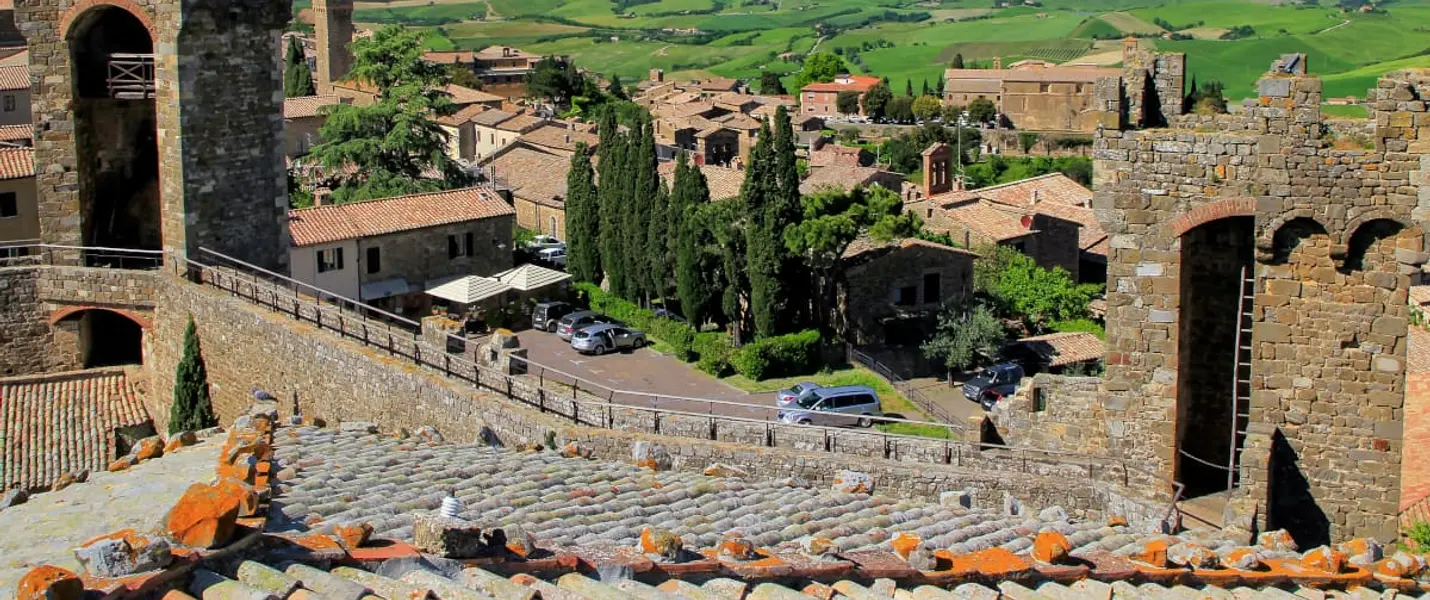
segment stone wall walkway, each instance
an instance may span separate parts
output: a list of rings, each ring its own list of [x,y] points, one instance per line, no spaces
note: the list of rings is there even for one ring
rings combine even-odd
[[[91,474],[87,482],[74,485],[60,491],[37,494],[24,504],[0,511],[0,590],[0,600],[12,600],[19,579],[32,567],[44,564],[56,565],[78,573],[81,569],[73,554],[73,548],[89,538],[126,528],[151,530],[189,486],[212,478],[222,440],[216,437],[154,460],[145,462],[123,472]]]

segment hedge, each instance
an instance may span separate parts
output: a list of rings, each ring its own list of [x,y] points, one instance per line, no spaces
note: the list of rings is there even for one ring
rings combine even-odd
[[[694,338],[693,347],[694,352],[698,357],[697,368],[713,376],[720,377],[727,376],[735,372],[730,362],[731,356],[735,351],[730,342],[729,336],[721,332],[697,333]]]
[[[807,330],[798,333],[761,339],[745,346],[734,353],[731,362],[736,371],[747,378],[754,380],[809,374],[818,370],[820,361],[820,333],[816,330]]]
[[[598,311],[646,332],[652,338],[660,340],[671,346],[677,358],[686,362],[694,361],[696,357],[692,348],[696,335],[694,328],[687,324],[656,316],[653,311],[646,309],[603,290],[591,283],[579,283],[574,286],[586,299],[591,309]]]

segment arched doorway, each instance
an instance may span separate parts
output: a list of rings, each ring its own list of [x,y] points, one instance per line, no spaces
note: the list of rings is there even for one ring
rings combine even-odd
[[[1245,414],[1249,409],[1251,349],[1250,337],[1254,274],[1254,217],[1234,216],[1207,222],[1185,232],[1181,239],[1178,372],[1176,415],[1176,480],[1185,485],[1187,498],[1225,491],[1236,484],[1230,468],[1244,435],[1236,432],[1246,430]]]
[[[92,368],[142,364],[144,327],[131,316],[106,309],[91,308],[78,310],[68,313],[54,321],[54,340],[56,348],[69,348],[73,353],[75,366],[82,368]]]
[[[78,187],[83,245],[97,247],[154,250],[162,248],[154,70],[154,40],[142,21],[124,8],[100,4],[75,17],[67,34],[72,68],[75,148],[77,152]]]

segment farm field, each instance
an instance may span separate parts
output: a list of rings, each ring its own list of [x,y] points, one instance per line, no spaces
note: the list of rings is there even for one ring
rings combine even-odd
[[[755,79],[765,70],[792,76],[802,56],[815,49],[841,54],[852,72],[888,77],[898,94],[908,80],[917,90],[925,79],[932,85],[957,54],[970,66],[987,67],[998,57],[1006,64],[1027,58],[1112,66],[1118,63],[1121,36],[1133,34],[1161,50],[1188,53],[1189,79],[1222,81],[1232,101],[1253,95],[1255,81],[1275,58],[1290,51],[1308,53],[1310,71],[1324,77],[1327,97],[1360,96],[1387,70],[1430,66],[1430,0],[1382,0],[1372,12],[1342,11],[1337,1],[1279,0],[1041,0],[1039,7],[1012,3],[994,9],[984,0],[360,0],[354,17],[363,27],[397,23],[423,28],[433,49],[477,49],[496,44],[514,45],[535,53],[570,55],[584,68],[632,82],[658,67],[675,77],[719,76]],[[308,8],[308,0],[295,0],[295,12]]]

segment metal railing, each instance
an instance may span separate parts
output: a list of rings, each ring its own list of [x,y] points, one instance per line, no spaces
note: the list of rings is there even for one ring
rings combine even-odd
[[[962,430],[964,424],[958,423],[954,416],[897,373],[868,354],[859,350],[851,345],[847,345],[847,352],[848,360],[872,371],[889,382],[897,390],[927,414],[944,423],[953,424],[958,424]]]
[[[217,288],[234,296],[406,360],[451,378],[497,393],[546,413],[570,419],[574,424],[624,430],[640,426],[659,434],[790,447],[795,440],[826,452],[880,457],[895,460],[912,458],[955,466],[982,467],[1033,474],[1040,467],[1069,470],[1062,474],[1129,485],[1133,479],[1168,483],[1176,491],[1167,516],[1171,516],[1181,495],[1180,485],[1121,460],[1066,452],[897,434],[873,429],[854,429],[779,422],[776,406],[616,389],[527,359],[513,359],[524,373],[510,374],[447,350],[449,345],[462,346],[473,341],[449,334],[443,348],[423,341],[418,322],[315,287],[207,249],[199,249],[208,262],[178,257],[173,260],[175,272],[193,282]],[[902,423],[951,429],[959,425],[877,416],[878,423]]]
[[[46,244],[30,240],[12,242],[0,242],[0,267],[19,266],[68,266],[144,270],[156,270],[163,266],[164,250],[156,250]]]

